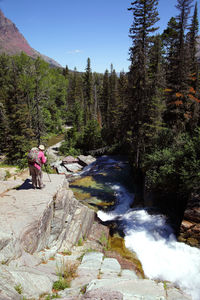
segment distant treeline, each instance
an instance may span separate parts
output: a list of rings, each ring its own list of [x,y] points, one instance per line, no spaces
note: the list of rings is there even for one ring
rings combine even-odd
[[[79,73],[76,69],[72,72],[67,69],[52,69],[46,63],[39,59],[33,60],[24,54],[12,57],[5,55],[0,55],[0,151],[6,154],[9,161],[15,163],[20,163],[30,146],[43,140],[48,134],[59,133],[65,124],[74,126],[66,134],[65,141],[60,149],[62,153],[75,155],[81,152],[86,153],[91,150],[107,147],[112,151],[128,154],[136,174],[142,173],[145,180],[145,187],[152,190],[173,193],[186,197],[194,190],[198,190],[200,176],[200,127],[199,64],[197,58],[198,23],[197,4],[192,7],[193,0],[177,1],[178,16],[170,18],[167,27],[162,34],[156,34],[157,28],[156,23],[159,19],[157,8],[158,0],[136,0],[130,4],[129,10],[133,17],[133,21],[130,28],[129,35],[132,41],[132,45],[129,50],[130,68],[128,73],[121,72],[118,76],[111,64],[111,69],[102,74],[92,72],[90,59],[88,58],[85,73]]]

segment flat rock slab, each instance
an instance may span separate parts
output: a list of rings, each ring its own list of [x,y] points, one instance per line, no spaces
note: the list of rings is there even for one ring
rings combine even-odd
[[[72,163],[70,164],[66,164],[64,165],[65,167],[68,171],[73,173],[76,172],[80,171],[83,167],[79,164],[77,163]]]
[[[79,160],[78,159],[72,156],[68,156],[66,157],[62,160],[63,165],[64,164],[66,164],[77,163]]]
[[[16,190],[9,190],[1,195],[0,200],[0,204],[1,208],[0,213],[0,261],[7,261],[19,257],[24,250],[30,253],[41,250],[44,246],[45,236],[49,234],[47,228],[52,217],[51,216],[53,212],[53,198],[62,187],[66,176],[61,176],[52,174],[48,176],[44,173],[44,180],[45,188],[41,190],[37,190],[32,189],[32,185],[28,179]]]
[[[152,280],[144,279],[125,279],[118,277],[120,278],[115,278],[95,280],[91,281],[87,287],[86,294],[91,291],[108,289],[111,291],[116,291],[120,292],[123,296],[123,300],[180,300],[191,300],[191,297],[187,296],[183,292],[179,290],[174,287],[169,287],[165,288],[163,282],[156,282]]]
[[[81,155],[79,156],[78,157],[79,163],[83,165],[84,166],[86,166],[96,161],[96,158],[95,158],[90,155],[87,156]]]
[[[119,263],[116,259],[112,258],[105,258],[103,261],[101,268],[101,273],[104,273],[100,276],[103,277],[106,275],[106,277],[108,276],[112,276],[114,275],[119,276],[121,271],[121,267]]]
[[[94,270],[100,270],[103,258],[103,253],[97,252],[89,252],[84,255],[84,256],[81,264],[79,268],[81,269],[84,268]]]
[[[130,280],[123,280],[120,278],[117,278],[113,279],[106,279],[94,280],[89,284],[87,288],[87,292],[98,288],[99,289],[109,289],[115,291],[117,291],[123,294],[125,300],[134,299],[147,299],[145,298],[148,294],[149,299],[165,299],[166,295],[165,291],[163,287],[163,284],[154,282],[155,281],[147,280],[136,279]]]
[[[2,195],[1,194],[11,189],[17,188],[18,187],[22,185],[23,183],[23,181],[21,180],[16,180],[12,181],[0,181],[0,197],[4,196]]]

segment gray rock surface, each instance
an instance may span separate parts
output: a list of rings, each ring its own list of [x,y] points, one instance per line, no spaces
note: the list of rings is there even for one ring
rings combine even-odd
[[[66,289],[58,294],[64,299],[79,299],[83,300],[90,299],[95,300],[116,299],[132,300],[136,299],[145,300],[191,300],[191,298],[176,288],[172,284],[168,284],[147,279],[139,279],[133,270],[123,270],[116,259],[112,258],[104,258],[103,253],[94,252],[90,252],[85,254],[77,270],[78,277],[75,278],[71,283],[71,289]],[[85,294],[81,296],[80,290],[81,291],[85,290]],[[105,274],[109,277],[103,278],[104,274]]]
[[[80,164],[84,166],[87,166],[92,163],[96,161],[96,157],[95,159],[94,157],[90,155],[86,156],[82,155],[79,155],[78,158]]]
[[[71,163],[73,164],[64,164],[64,166],[68,171],[73,173],[78,172],[81,170],[82,170],[83,166],[79,165],[81,164],[75,163]]]
[[[33,190],[29,180],[27,180],[16,190],[6,188],[0,197],[1,206],[0,215],[0,299],[21,299],[15,288],[19,286],[22,291],[24,297],[30,298],[39,299],[40,295],[46,293],[51,293],[53,282],[57,280],[57,268],[63,268],[63,264],[66,263],[64,258],[57,252],[62,249],[69,249],[81,239],[87,236],[92,226],[94,218],[94,212],[81,204],[75,199],[72,191],[68,189],[68,183],[63,175],[50,175],[44,174],[44,178],[45,188],[41,190]],[[10,183],[10,187],[14,186]]]
[[[5,180],[6,176],[6,171],[4,169],[0,169],[0,178],[1,182],[3,180]]]
[[[84,295],[82,296],[81,300],[114,300],[123,300],[123,294],[117,291],[112,291],[108,289],[95,289],[93,290],[88,292]]]
[[[14,180],[12,181],[0,181],[0,197],[1,195],[1,194],[11,189],[14,189],[22,185],[23,183],[23,181],[21,180]]]
[[[77,163],[79,160],[78,159],[73,157],[74,156],[68,156],[64,158],[63,157],[62,163],[65,164]]]

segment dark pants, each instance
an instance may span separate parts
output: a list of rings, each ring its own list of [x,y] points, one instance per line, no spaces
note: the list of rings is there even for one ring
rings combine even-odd
[[[43,178],[42,169],[38,170],[37,168],[32,165],[29,165],[30,174],[32,177],[32,182],[33,188],[41,188],[43,187],[42,176]]]

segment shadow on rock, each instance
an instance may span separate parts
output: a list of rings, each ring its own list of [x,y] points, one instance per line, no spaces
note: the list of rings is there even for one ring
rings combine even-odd
[[[33,189],[32,183],[30,179],[26,179],[22,185],[17,188],[17,190],[26,190]]]

